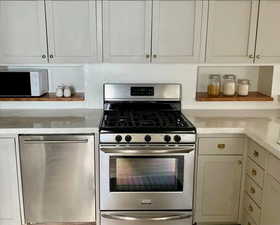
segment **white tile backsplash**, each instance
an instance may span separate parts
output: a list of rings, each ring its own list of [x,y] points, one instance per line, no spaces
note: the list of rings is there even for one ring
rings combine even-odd
[[[3,108],[101,108],[103,103],[103,84],[107,82],[117,82],[168,83],[181,83],[183,88],[182,92],[183,108],[202,109],[263,109],[280,108],[277,95],[274,102],[196,102],[195,98],[197,82],[197,70],[199,65],[193,64],[96,64],[92,65],[72,66],[62,65],[57,66],[51,65],[43,65],[39,68],[47,68],[50,72],[50,87],[51,91],[55,90],[56,86],[62,83],[66,85],[73,85],[79,91],[84,91],[87,99],[83,102],[0,102],[0,109]],[[280,82],[280,66],[276,65],[275,67],[273,81],[273,91],[276,95],[280,93],[280,84],[275,84]],[[253,86],[258,78],[255,75],[255,66],[246,68],[253,81]],[[236,69],[233,65],[232,73],[237,73]]]

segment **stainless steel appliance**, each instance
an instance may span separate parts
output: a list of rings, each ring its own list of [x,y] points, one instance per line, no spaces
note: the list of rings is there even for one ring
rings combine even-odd
[[[181,86],[177,84],[104,84],[104,113],[100,128],[100,195],[101,225],[119,224],[136,225],[149,221],[154,225],[171,223],[176,225],[183,224],[187,225],[192,224],[193,182],[196,130],[192,124],[187,120],[181,112]]]
[[[48,70],[43,70],[35,69],[37,70],[25,69],[9,69],[7,70],[0,70],[1,81],[0,84],[0,97],[37,97],[42,95],[48,92],[48,85],[49,87],[48,78]]]
[[[46,135],[42,136],[34,135],[24,135],[20,137],[20,155],[22,171],[23,193],[25,220],[26,224],[45,223],[76,222],[90,222],[95,221],[95,195],[94,172],[94,139],[93,135]]]

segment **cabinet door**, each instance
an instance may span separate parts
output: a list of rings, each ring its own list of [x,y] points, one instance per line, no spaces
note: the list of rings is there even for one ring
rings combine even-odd
[[[151,46],[151,19],[152,1],[148,1],[144,0],[140,1],[126,1],[110,0],[112,1],[105,0],[103,3],[103,46],[104,62],[120,62],[143,63],[150,62]]]
[[[20,207],[18,191],[17,173],[16,158],[16,151],[15,140],[12,138],[0,138],[0,181],[1,179],[0,186],[0,225],[21,225],[20,212]]]
[[[92,0],[78,0],[66,1],[48,0],[46,2],[49,46],[49,58],[50,62],[61,63],[82,63],[97,62],[97,37],[96,8],[96,1]]]
[[[279,46],[280,34],[279,24],[280,18],[280,2],[273,0],[261,0],[260,3],[258,30],[256,49],[256,63],[280,63],[280,44]]]
[[[20,0],[16,1],[2,0],[0,2],[0,64],[12,63],[16,64],[29,63],[48,63],[47,54],[46,31],[45,22],[44,1],[39,0],[25,1]]]
[[[196,202],[196,222],[215,222],[238,223],[238,214],[240,198],[240,194],[242,170],[242,156],[199,156],[198,163],[197,185]]]
[[[202,18],[202,11],[203,1],[177,0],[172,1],[160,0],[154,1],[153,10],[152,48],[152,62],[189,63],[200,62],[200,57]]]
[[[224,63],[253,63],[254,55],[256,31],[258,7],[258,1],[252,0],[247,1],[239,0],[228,1],[220,0],[209,1],[208,30],[207,37],[206,60],[207,62]]]
[[[265,180],[264,189],[263,204],[264,202],[263,209],[262,224],[265,225],[276,225],[280,224],[279,203],[280,205],[280,183],[277,182],[271,175],[267,175]]]

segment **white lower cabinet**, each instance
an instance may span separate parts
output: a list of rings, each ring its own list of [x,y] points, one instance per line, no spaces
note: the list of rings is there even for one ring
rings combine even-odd
[[[267,225],[276,225],[280,224],[280,215],[279,211],[280,199],[280,183],[274,179],[271,175],[267,175],[265,182],[264,202],[263,211],[263,216],[262,223],[260,224]]]
[[[205,155],[203,155],[198,157],[197,185],[195,218],[197,223],[207,222],[212,223],[218,222],[233,223],[238,223],[238,215],[240,199],[242,168],[242,156]]]
[[[21,223],[20,203],[19,199],[18,180],[16,156],[16,143],[14,138],[0,138],[0,225],[20,225]]]

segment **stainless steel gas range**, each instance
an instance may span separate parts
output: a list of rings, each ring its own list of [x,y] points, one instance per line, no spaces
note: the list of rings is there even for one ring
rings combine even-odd
[[[184,116],[181,112],[181,84],[104,84],[104,113],[100,128],[100,195],[101,225],[140,225],[145,224],[160,225],[188,225],[192,224],[193,189],[194,165],[196,132],[195,128]]]

